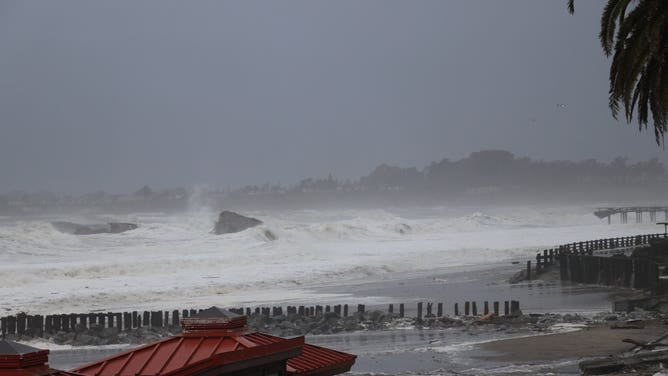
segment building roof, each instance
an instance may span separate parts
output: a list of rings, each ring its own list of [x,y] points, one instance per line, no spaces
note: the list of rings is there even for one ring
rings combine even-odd
[[[298,356],[288,359],[286,369],[288,375],[298,375],[302,376],[313,375],[333,375],[346,372],[351,368],[355,361],[356,356],[351,354],[309,344],[304,344],[302,353]],[[257,342],[270,342],[283,340],[282,338],[258,332],[254,334],[253,340]]]
[[[42,350],[18,343],[10,341],[0,340],[0,375],[5,376],[77,376],[76,374],[52,369],[47,366],[49,350]]]
[[[344,372],[350,369],[356,356],[320,347],[305,344],[303,336],[290,339],[282,338],[248,330],[246,326],[246,317],[213,307],[198,315],[182,320],[183,333],[118,354],[75,369],[74,372],[89,376],[134,375],[162,375],[185,376],[206,371],[221,373],[234,371],[287,360],[286,372],[293,375],[313,375],[326,376]]]

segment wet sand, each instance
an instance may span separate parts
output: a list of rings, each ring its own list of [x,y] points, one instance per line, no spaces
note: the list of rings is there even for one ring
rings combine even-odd
[[[461,304],[466,301],[477,301],[479,306],[485,301],[519,300],[523,313],[557,313],[610,311],[613,297],[624,292],[619,289],[600,286],[584,286],[560,281],[557,272],[541,275],[539,279],[513,284],[509,283],[509,278],[522,269],[523,265],[505,262],[479,266],[462,266],[416,273],[394,273],[381,279],[361,279],[330,286],[320,286],[316,291],[320,293],[336,295],[339,303],[357,302],[366,304],[371,308],[385,309],[388,303],[406,303],[407,314],[414,314],[416,304],[408,304],[419,302],[444,302],[444,313],[454,315],[454,303]]]
[[[480,344],[479,348],[486,354],[474,356],[478,359],[513,363],[524,362],[552,361],[564,359],[575,359],[589,357],[602,357],[619,354],[632,349],[634,345],[621,341],[628,338],[645,343],[652,342],[668,332],[668,326],[661,319],[634,323],[644,327],[643,329],[611,329],[610,325],[596,325],[573,332],[501,340]]]

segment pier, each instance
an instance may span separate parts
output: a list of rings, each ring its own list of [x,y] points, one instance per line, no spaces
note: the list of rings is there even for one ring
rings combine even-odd
[[[643,223],[643,214],[648,212],[650,222],[656,222],[657,218],[657,213],[663,213],[663,219],[668,222],[668,206],[637,206],[635,207],[607,207],[597,208],[594,213],[599,219],[607,218],[609,224],[612,222],[611,217],[619,213],[620,223],[624,224],[628,223],[628,213],[635,213],[635,223]]]

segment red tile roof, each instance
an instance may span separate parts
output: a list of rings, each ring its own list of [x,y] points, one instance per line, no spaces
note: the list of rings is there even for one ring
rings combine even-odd
[[[285,354],[285,359],[298,354],[304,342],[303,337],[266,344],[256,343],[243,334],[232,334],[224,332],[217,335],[210,332],[199,336],[184,334],[164,339],[78,368],[73,371],[86,375],[104,376],[109,375],[164,375],[168,374],[183,375],[188,375],[205,368],[220,367],[233,363],[254,359],[260,360],[270,354]]]
[[[230,372],[252,367],[286,361],[286,370],[288,375],[311,376],[328,376],[348,371],[356,359],[354,355],[320,347],[304,344],[304,337],[286,339],[257,332],[251,332],[246,329],[246,317],[213,307],[200,313],[200,316],[182,320],[183,333],[77,368],[73,371],[88,376],[158,375],[187,376],[206,371],[217,373]]]
[[[302,353],[298,356],[291,358],[287,361],[287,373],[290,375],[297,375],[304,376],[309,375],[336,374],[348,371],[355,362],[356,356],[354,355],[326,348],[308,344],[304,344]],[[273,336],[266,334],[257,332],[249,335],[254,342],[261,343],[269,343],[284,340],[280,337]],[[338,371],[333,374],[326,371]]]

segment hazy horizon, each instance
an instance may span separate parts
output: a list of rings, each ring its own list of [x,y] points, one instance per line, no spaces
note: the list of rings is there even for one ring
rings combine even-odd
[[[536,160],[582,160],[592,158],[607,162],[618,156],[628,156],[631,162],[656,158],[667,164],[666,150],[655,145],[653,132],[638,133],[637,126],[614,121],[607,106],[609,60],[602,53],[597,37],[603,0],[580,2],[574,17],[566,12],[566,1],[541,2],[517,0],[504,2],[480,1],[387,1],[197,2],[155,1],[73,2],[4,1],[0,5],[0,111],[2,118],[0,146],[0,192],[16,190],[80,193],[98,191],[131,192],[146,184],[158,188],[200,185],[219,187],[269,183],[289,184],[330,173],[340,179],[358,179],[380,164],[422,168],[432,161],[463,158],[478,150],[501,149]]]

